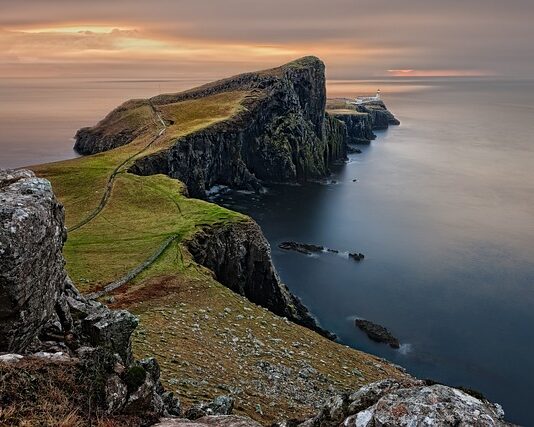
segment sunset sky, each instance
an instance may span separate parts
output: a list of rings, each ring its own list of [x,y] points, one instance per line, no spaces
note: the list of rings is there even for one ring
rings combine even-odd
[[[86,1],[64,0],[0,0],[0,77],[72,77],[146,79],[217,76],[275,65],[297,57],[312,54],[320,57],[328,64],[328,78],[335,79],[376,78],[387,77],[493,76],[531,78],[534,70],[534,0],[200,0],[98,0]]]

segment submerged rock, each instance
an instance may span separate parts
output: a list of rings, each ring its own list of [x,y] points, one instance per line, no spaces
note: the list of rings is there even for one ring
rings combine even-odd
[[[294,251],[309,255],[314,252],[321,252],[326,249],[322,246],[311,244],[300,243],[292,241],[284,241],[277,246],[281,249]]]
[[[364,259],[365,257],[365,255],[361,253],[349,253],[349,257],[356,261],[360,261]]]
[[[355,325],[365,332],[370,339],[377,342],[389,344],[390,347],[397,349],[400,347],[400,343],[398,339],[393,336],[389,330],[382,326],[367,320],[361,319],[355,319]]]

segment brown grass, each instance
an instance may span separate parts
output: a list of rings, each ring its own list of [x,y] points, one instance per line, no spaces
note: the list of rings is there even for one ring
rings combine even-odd
[[[85,375],[78,364],[71,362],[52,362],[30,357],[13,364],[0,364],[0,426],[22,426],[26,427],[43,426],[80,427],[91,426],[104,427],[127,426],[139,426],[142,419],[135,417],[117,417],[105,415],[103,409],[96,405],[92,391],[92,379]]]

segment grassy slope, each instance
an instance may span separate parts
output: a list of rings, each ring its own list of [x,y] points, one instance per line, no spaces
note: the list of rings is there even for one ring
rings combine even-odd
[[[229,393],[238,397],[237,409],[265,422],[281,417],[310,414],[322,395],[331,387],[335,390],[353,389],[369,381],[402,374],[376,358],[329,341],[302,327],[286,322],[232,292],[214,280],[211,273],[194,262],[180,243],[198,227],[233,221],[244,221],[246,217],[213,204],[184,197],[182,183],[161,175],[142,177],[127,173],[128,159],[145,148],[161,128],[151,107],[141,101],[133,101],[131,110],[122,110],[113,126],[136,125],[144,130],[131,144],[101,154],[34,167],[35,172],[51,180],[56,194],[65,205],[68,228],[77,223],[98,207],[109,177],[117,166],[126,161],[126,165],[117,176],[108,204],[90,223],[70,233],[64,250],[69,273],[81,291],[90,292],[118,278],[147,258],[170,236],[179,236],[156,262],[125,287],[115,291],[113,307],[126,307],[141,317],[141,325],[134,338],[134,351],[138,357],[156,355],[162,366],[163,379],[168,388],[178,392],[185,404]],[[166,148],[179,137],[230,117],[238,112],[246,92],[233,92],[156,107],[164,120],[174,122],[142,155]],[[287,370],[288,379],[280,384],[269,377],[259,362],[267,362]],[[303,367],[318,370],[304,380],[299,374]]]

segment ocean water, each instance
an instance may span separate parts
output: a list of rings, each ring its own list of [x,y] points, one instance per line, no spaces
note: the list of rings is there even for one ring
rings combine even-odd
[[[357,154],[351,155],[348,163],[335,169],[331,180],[337,183],[270,187],[264,196],[230,193],[221,200],[227,206],[249,214],[259,222],[272,246],[274,262],[282,279],[304,302],[325,328],[335,332],[343,343],[386,358],[407,368],[412,374],[454,385],[471,387],[503,405],[509,420],[534,426],[534,183],[534,82],[458,81],[409,82],[402,85],[380,82],[386,103],[403,124],[378,134],[378,139]],[[344,254],[323,254],[307,256],[278,249],[276,245],[285,240],[319,244],[342,251],[356,251],[366,254],[365,260],[357,264]],[[402,342],[401,350],[372,342],[353,324],[356,317],[365,318],[388,327]],[[372,91],[373,83],[344,82],[328,86],[332,95],[340,96]]]
[[[534,83],[483,80],[329,82],[329,96],[353,96],[381,88],[386,103],[403,124],[378,134],[378,139],[335,169],[329,183],[294,186],[271,186],[261,195],[231,192],[218,200],[225,205],[251,215],[259,222],[272,246],[274,262],[283,281],[301,298],[324,327],[336,333],[342,343],[386,358],[407,368],[412,374],[450,384],[471,387],[502,404],[511,421],[533,426],[532,404],[534,392]],[[21,80],[0,81],[0,167],[17,167],[74,157],[72,136],[79,127],[91,125],[125,99],[178,91],[203,82],[190,79],[167,81],[115,81],[53,80]],[[353,325],[356,317],[366,318],[389,328],[402,342],[400,351],[371,341]],[[309,256],[281,251],[276,246],[285,239],[319,244],[342,251],[339,255],[325,254]],[[364,252],[365,260],[357,264],[346,256],[346,251]]]

